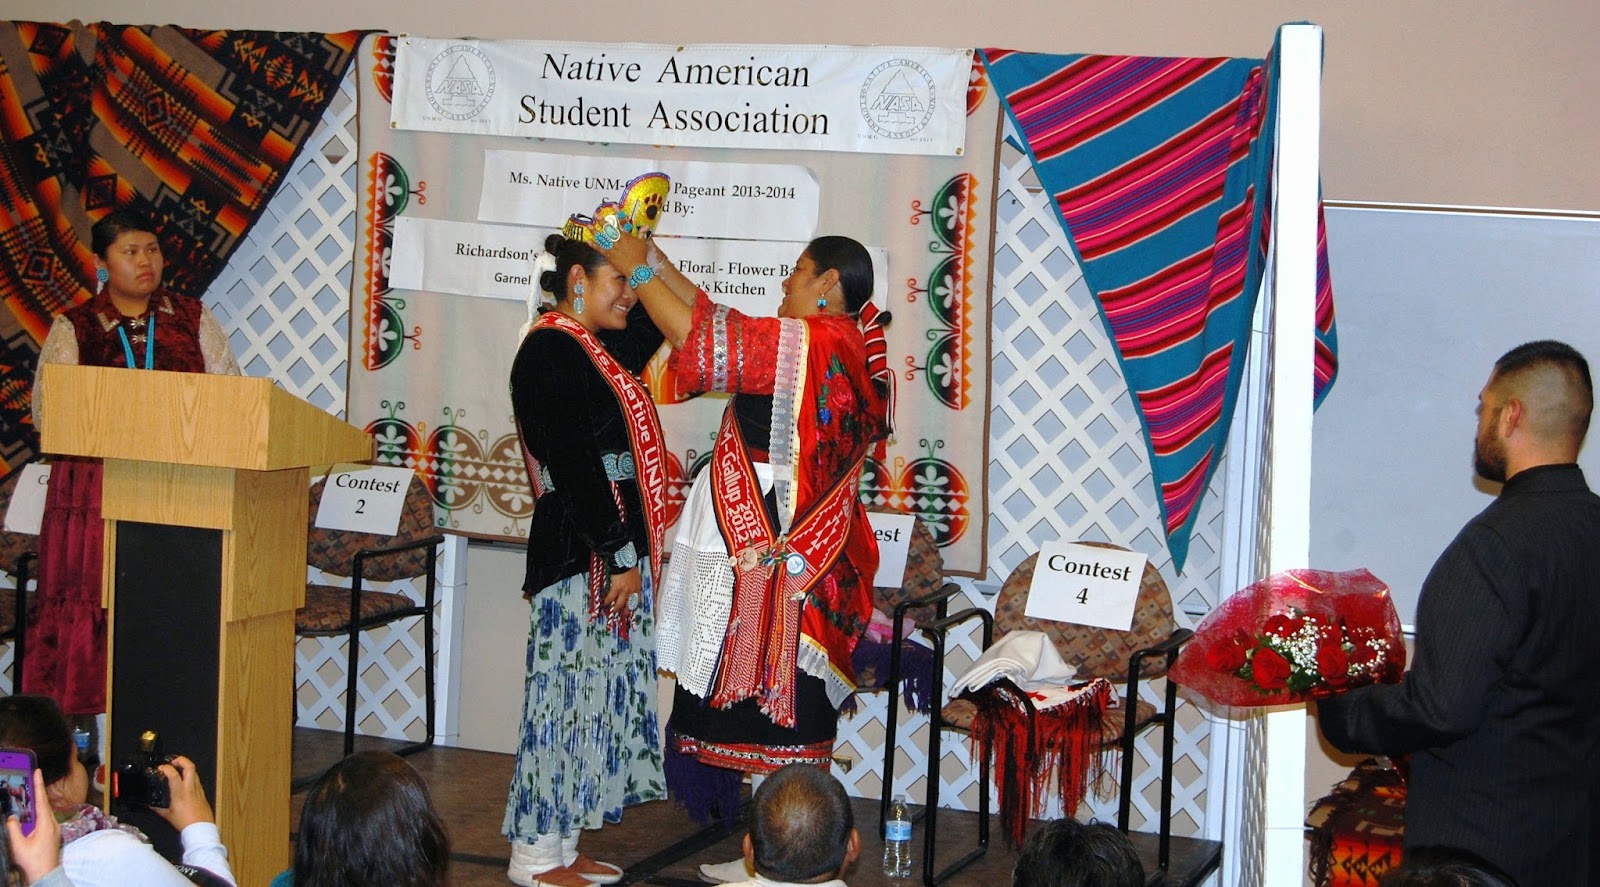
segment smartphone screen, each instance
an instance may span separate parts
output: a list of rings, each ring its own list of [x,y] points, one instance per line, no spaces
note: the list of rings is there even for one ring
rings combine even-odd
[[[35,826],[36,800],[33,792],[32,773],[37,768],[32,750],[0,748],[0,805],[4,806],[2,816],[17,816],[23,835],[31,834]]]

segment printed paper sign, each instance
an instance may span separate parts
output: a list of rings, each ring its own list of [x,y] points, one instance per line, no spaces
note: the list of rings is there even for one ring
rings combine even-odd
[[[544,238],[557,229],[455,222],[402,216],[396,219],[390,283],[395,288],[521,301],[526,301],[532,285],[532,259],[542,248]],[[807,242],[684,239],[659,237],[661,248],[687,278],[705,290],[714,300],[751,314],[771,316],[783,297],[781,286]],[[874,303],[886,307],[889,278],[888,256],[881,247],[867,247],[874,264]]]
[[[647,172],[663,172],[672,181],[658,233],[681,237],[762,239],[807,242],[816,234],[821,189],[810,171],[799,165],[646,160],[605,156],[586,156],[500,150],[485,151],[478,221],[559,227],[574,213],[591,214],[602,201],[619,201],[626,182]]]
[[[22,534],[39,535],[51,469],[49,465],[35,462],[23,466],[6,513],[3,526],[5,530]]]
[[[1147,558],[1143,553],[1065,542],[1054,542],[1042,546],[1037,559],[1025,613],[1029,617],[1126,631],[1131,630],[1134,610]]]
[[[971,49],[884,46],[719,44],[673,45],[419,38],[406,36],[396,40],[390,125],[398,129],[659,146],[834,151],[959,157],[964,149],[967,95],[973,61]]]
[[[874,587],[899,588],[903,585],[909,546],[915,519],[913,515],[868,512],[868,518],[877,539],[879,554],[879,564],[873,583]]]
[[[397,532],[406,494],[414,471],[408,468],[343,464],[334,467],[327,476],[315,524],[319,528],[334,529],[391,535]]]

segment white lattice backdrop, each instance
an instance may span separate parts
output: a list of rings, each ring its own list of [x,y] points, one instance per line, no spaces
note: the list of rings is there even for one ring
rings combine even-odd
[[[1020,152],[1004,149],[1001,158],[992,325],[993,369],[990,415],[990,574],[981,580],[959,580],[970,602],[985,606],[1009,569],[1050,539],[1100,539],[1124,544],[1148,553],[1166,577],[1179,608],[1192,615],[1206,613],[1218,599],[1222,504],[1220,472],[1204,501],[1184,574],[1173,575],[1139,426],[1111,344],[1047,201]],[[277,378],[287,389],[329,409],[343,405],[356,189],[353,74],[282,189],[210,295],[247,373]],[[419,629],[406,633],[369,632],[363,640],[364,699],[381,702],[358,713],[364,732],[418,735],[422,710]],[[343,644],[329,639],[303,639],[297,652],[299,723],[342,727]],[[1180,706],[1174,812],[1177,834],[1199,834],[1205,830],[1208,723],[1188,705]],[[886,696],[876,693],[862,700],[859,713],[841,724],[839,751],[855,763],[840,775],[855,795],[876,797],[881,787]],[[922,797],[927,718],[901,713],[904,742],[894,782],[916,798]],[[946,742],[941,797],[954,808],[975,807],[978,789],[964,741]],[[1134,788],[1135,827],[1154,820],[1159,800],[1154,733],[1140,741]],[[952,643],[950,670],[958,673],[979,651],[969,635]],[[1090,803],[1091,814],[1108,820],[1116,814],[1115,797]],[[1159,682],[1146,687],[1152,701],[1162,688]]]
[[[233,348],[246,375],[270,377],[288,391],[340,416],[344,413],[350,293],[358,192],[355,122],[357,68],[353,67],[277,194],[207,294],[206,301],[230,335]],[[419,740],[425,733],[425,696],[422,622],[416,618],[361,633],[361,686],[357,716],[361,733]],[[346,645],[342,638],[311,637],[298,640],[296,654],[296,725],[343,729]],[[441,593],[435,628],[452,625],[450,595]],[[421,584],[398,583],[377,588],[403,591],[421,601]],[[347,587],[348,580],[309,572],[309,579]],[[449,636],[442,633],[440,660],[448,662]]]
[[[15,649],[14,642],[6,641],[0,651],[0,695],[11,695],[14,691],[12,678]],[[15,577],[8,574],[0,573],[0,588],[15,588]],[[34,584],[30,581],[30,587]]]
[[[1147,553],[1166,578],[1178,608],[1193,616],[1207,613],[1218,599],[1223,506],[1221,472],[1215,477],[1202,507],[1184,574],[1174,576],[1139,423],[1112,345],[1046,195],[1036,186],[1026,156],[1006,146],[1001,152],[992,319],[988,534],[990,574],[981,581],[959,580],[967,599],[952,602],[951,611],[970,605],[992,607],[992,595],[1011,569],[1048,540],[1089,539],[1117,542]],[[1180,704],[1175,742],[1174,832],[1196,836],[1206,831],[1209,723],[1190,705]],[[877,796],[882,785],[885,695],[872,694],[855,717],[841,724],[840,751],[858,763],[840,777],[860,796]],[[916,801],[924,797],[928,718],[901,711],[902,744],[893,781]],[[1134,828],[1153,828],[1160,801],[1158,734],[1151,730],[1140,739],[1134,779]],[[978,786],[966,743],[954,734],[945,739],[940,802],[961,809],[976,809]],[[979,653],[974,632],[951,640],[947,683]],[[1103,820],[1115,820],[1116,791],[1107,799],[1090,798],[1088,813]],[[1156,703],[1165,685],[1158,681],[1142,688],[1147,700]]]

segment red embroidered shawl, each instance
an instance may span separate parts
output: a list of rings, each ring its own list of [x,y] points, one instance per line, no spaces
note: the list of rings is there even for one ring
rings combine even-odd
[[[886,401],[868,375],[866,345],[854,319],[831,315],[815,315],[805,318],[808,345],[799,390],[786,393],[801,400],[796,412],[795,514],[804,514],[840,475],[853,469],[865,448],[888,434]],[[674,350],[670,369],[679,396],[710,391],[777,396],[775,381],[779,375],[781,318],[755,317],[714,303],[702,292],[695,303],[691,329],[682,347]],[[872,604],[870,583],[878,564],[877,544],[858,498],[846,503],[854,512],[843,558],[809,590],[811,605],[803,609],[800,628],[801,638],[826,651],[830,669],[845,682],[853,684],[852,653],[870,617]]]

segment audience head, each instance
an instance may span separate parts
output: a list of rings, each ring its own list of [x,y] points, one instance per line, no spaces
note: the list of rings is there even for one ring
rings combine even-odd
[[[839,284],[845,300],[847,312],[852,315],[858,314],[871,297],[874,283],[873,269],[870,255],[863,245],[850,237],[832,235],[813,238],[803,253],[810,257],[817,275],[831,269],[839,274]]]
[[[77,756],[70,725],[56,702],[51,697],[36,695],[0,696],[0,746],[31,750],[43,775],[49,800],[56,805],[81,804],[86,802],[89,788],[88,774]]]
[[[1045,822],[1024,844],[1013,871],[1012,887],[1141,887],[1145,882],[1145,873],[1127,835],[1110,825],[1102,823],[1083,824],[1073,818]]]
[[[1401,864],[1382,875],[1378,881],[1379,887],[1518,887],[1512,879],[1495,867],[1470,852],[1449,848],[1426,847],[1407,850]]]
[[[746,858],[760,875],[773,880],[797,883],[820,882],[838,878],[859,853],[859,836],[854,827],[852,807],[842,785],[831,774],[811,764],[789,764],[770,775],[761,783],[754,796],[750,832],[745,841]]]
[[[1522,344],[1501,356],[1480,395],[1478,435],[1475,442],[1474,467],[1484,479],[1499,482],[1527,467],[1575,461],[1587,431],[1593,406],[1592,380],[1586,359],[1572,347],[1558,341],[1544,340]]]
[[[434,887],[445,884],[449,853],[449,840],[421,776],[401,758],[389,752],[366,751],[356,753],[335,764],[313,785],[304,803],[294,855],[294,884],[298,887],[361,887],[380,884],[395,887]]]

